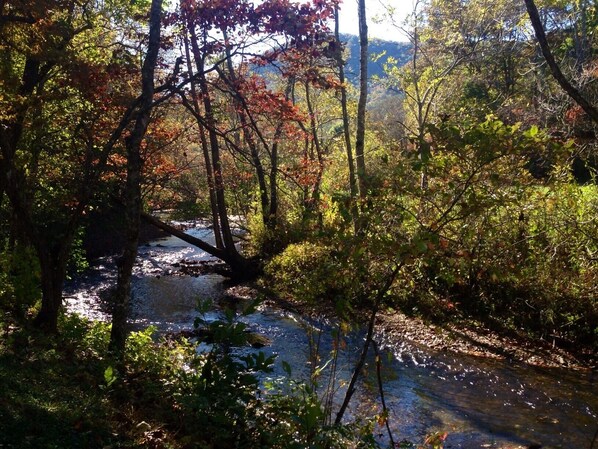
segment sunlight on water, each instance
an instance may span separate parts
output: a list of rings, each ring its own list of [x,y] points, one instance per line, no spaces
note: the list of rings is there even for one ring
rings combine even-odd
[[[598,428],[598,396],[597,373],[558,369],[544,369],[506,362],[447,353],[434,353],[421,346],[405,342],[388,341],[384,334],[375,337],[386,352],[382,358],[385,396],[390,410],[390,423],[396,433],[395,439],[422,442],[429,431],[448,431],[445,448],[524,448],[532,444],[541,444],[543,448],[589,448],[594,434]],[[219,275],[185,276],[176,273],[182,261],[196,262],[213,260],[206,253],[172,236],[140,247],[132,294],[132,324],[134,328],[141,328],[151,324],[169,332],[192,328],[194,319],[199,315],[196,309],[197,300],[213,299],[217,308],[205,318],[212,321],[219,317],[218,302],[225,291],[225,279]],[[333,344],[331,323],[308,320],[279,309],[262,305],[256,313],[242,318],[249,326],[251,331],[266,335],[272,344],[261,349],[268,355],[279,355],[274,376],[283,376],[281,360],[292,365],[294,377],[310,380],[308,331],[318,337],[320,365],[328,360]],[[107,320],[109,316],[107,305],[111,287],[115,282],[115,259],[108,257],[95,262],[93,271],[70,283],[66,291],[66,303],[69,310],[96,320]],[[373,356],[367,362],[365,379],[358,392],[351,416],[369,415],[381,412]],[[349,378],[363,339],[363,334],[358,332],[346,337],[335,376],[337,385]],[[186,231],[200,238],[210,239],[210,229],[199,228]],[[320,385],[326,385],[326,375],[320,379]],[[385,435],[380,428],[380,439],[384,441]],[[341,387],[336,402],[342,400]],[[253,349],[238,349],[239,354]]]

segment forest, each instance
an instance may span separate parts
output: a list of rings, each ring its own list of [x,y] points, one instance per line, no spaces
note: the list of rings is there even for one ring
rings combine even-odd
[[[589,0],[416,0],[403,21],[390,1],[375,18],[369,13],[374,1],[281,0],[0,0],[0,448],[427,448],[598,448],[598,406],[595,390],[598,345],[598,191],[596,186],[598,101],[598,4]],[[482,334],[499,342],[479,344],[478,358],[494,354],[511,364],[534,365],[536,375],[587,382],[576,394],[582,411],[570,426],[548,409],[532,427],[553,426],[555,434],[494,430],[489,410],[478,412],[492,430],[475,440],[456,425],[417,418],[417,431],[403,431],[384,386],[394,381],[384,335],[399,335],[397,341],[418,334],[420,345],[444,354]],[[138,325],[133,316],[145,277],[202,279],[206,273],[234,291],[249,291],[249,299],[225,296],[213,301],[194,292],[194,317],[178,332]],[[258,351],[237,348],[269,346],[270,335],[256,337],[248,317],[265,307],[292,311],[309,326],[307,376],[291,362],[293,349]],[[91,307],[72,292],[101,263],[112,260],[102,320],[74,312]],[[164,251],[164,236],[174,236],[207,259],[172,263],[187,270],[150,275],[142,263],[160,265],[146,254]],[[339,10],[358,9],[359,36],[339,33]],[[379,42],[367,34],[374,20],[391,26],[397,34]],[[476,413],[468,404],[453,412],[461,417]],[[342,372],[343,351],[350,353],[350,368]],[[176,302],[178,293],[164,290],[164,301]],[[199,221],[203,231],[188,230]]]

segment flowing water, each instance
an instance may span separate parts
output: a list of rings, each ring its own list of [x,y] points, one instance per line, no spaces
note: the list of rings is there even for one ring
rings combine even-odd
[[[524,448],[528,447],[590,449],[598,426],[598,372],[540,368],[521,364],[448,353],[437,353],[407,342],[389,342],[381,334],[376,338],[382,343],[384,390],[395,441],[407,440],[421,443],[431,431],[449,432],[444,448]],[[226,279],[216,274],[194,276],[175,274],[181,260],[191,264],[213,260],[210,256],[173,236],[140,247],[132,294],[133,311],[132,324],[137,329],[153,324],[159,331],[172,332],[191,329],[198,314],[196,307],[198,299],[212,299],[216,306],[206,319],[217,319],[220,315],[218,303],[227,287]],[[242,318],[252,331],[268,337],[272,342],[260,351],[278,356],[274,375],[282,376],[281,360],[292,365],[294,377],[308,379],[310,374],[309,355],[317,341],[322,364],[326,361],[333,346],[333,326],[328,322],[309,320],[272,306],[260,306],[257,312]],[[106,258],[98,261],[91,273],[73,283],[67,290],[67,305],[70,310],[95,319],[107,319],[105,303],[115,279],[113,259]],[[373,355],[368,361],[365,377],[354,400],[349,417],[372,415],[381,411]],[[349,377],[363,341],[363,332],[355,331],[343,339],[346,346],[340,356],[335,378],[337,386]],[[199,227],[186,232],[209,241],[211,236],[210,230]],[[386,441],[383,429],[378,429],[381,441]],[[341,387],[336,399],[341,401],[343,392]],[[593,448],[598,449],[598,440]]]

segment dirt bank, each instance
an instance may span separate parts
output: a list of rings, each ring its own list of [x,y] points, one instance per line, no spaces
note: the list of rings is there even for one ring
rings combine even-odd
[[[581,351],[575,354],[558,347],[554,343],[541,340],[535,340],[522,336],[513,337],[503,335],[485,328],[479,324],[470,322],[448,323],[442,326],[429,324],[418,318],[409,317],[399,312],[387,312],[380,314],[377,324],[391,340],[411,342],[417,344],[422,344],[433,350],[467,354],[477,356],[518,361],[532,365],[550,367],[564,367],[582,369],[596,368],[596,360],[594,355],[588,352]]]
[[[398,311],[386,311],[379,313],[376,325],[378,331],[383,333],[390,342],[406,342],[423,346],[436,351],[460,353],[476,356],[517,361],[536,366],[555,367],[565,367],[575,369],[598,369],[597,357],[589,351],[580,350],[576,353],[562,349],[552,342],[530,338],[525,336],[505,336],[484,327],[478,323],[470,322],[447,323],[441,326],[428,323],[419,318],[409,317]],[[230,287],[226,292],[228,297],[243,299],[265,296],[267,302],[290,311],[309,316],[317,315],[334,318],[334,311],[331,307],[309,305],[295,301],[274,297],[270,293],[252,285],[243,284]]]

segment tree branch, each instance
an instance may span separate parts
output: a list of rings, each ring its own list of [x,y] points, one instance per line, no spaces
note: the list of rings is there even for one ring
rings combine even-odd
[[[598,124],[598,110],[583,97],[577,88],[574,87],[566,78],[557,64],[549,47],[547,38],[536,6],[533,0],[524,0],[537,39],[544,57],[550,69],[553,76],[560,85],[566,92],[590,117],[594,122]]]

